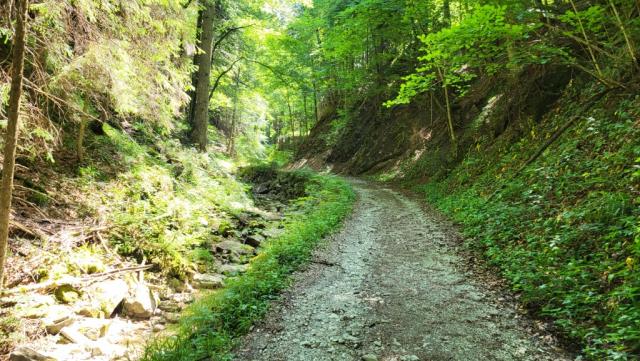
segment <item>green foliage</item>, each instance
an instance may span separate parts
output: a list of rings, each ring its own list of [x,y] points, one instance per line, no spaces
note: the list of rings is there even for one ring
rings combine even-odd
[[[0,351],[4,354],[8,353],[15,345],[25,341],[26,337],[24,327],[18,318],[12,316],[0,318]]]
[[[428,199],[463,225],[469,247],[483,253],[492,265],[497,266],[521,295],[520,300],[543,316],[551,317],[565,334],[583,345],[583,350],[590,359],[632,360],[640,353],[640,307],[640,280],[638,263],[640,259],[640,209],[638,163],[640,133],[637,122],[640,97],[620,101],[615,113],[604,110],[602,103],[543,154],[539,160],[513,178],[514,172],[575,110],[574,104],[562,104],[564,111],[514,143],[507,139],[500,140],[488,151],[473,152],[445,178],[428,183],[421,188]],[[504,187],[492,200],[486,199],[498,187]]]
[[[544,64],[549,60],[542,47],[534,44],[522,44],[541,24],[533,19],[513,19],[506,6],[485,5],[477,8],[473,13],[454,26],[426,35],[421,35],[420,39],[423,44],[421,50],[424,55],[418,58],[421,63],[414,74],[405,77],[397,98],[386,103],[387,106],[409,103],[417,94],[434,89],[437,84],[457,89],[462,96],[472,80],[480,75],[491,76],[499,71],[522,65],[536,63]]]
[[[45,0],[30,5],[27,62],[30,66],[27,73],[29,87],[36,87],[39,91],[25,92],[25,113],[20,152],[34,158],[53,160],[54,151],[67,131],[77,129],[66,125],[71,121],[77,123],[90,117],[129,127],[131,122],[153,124],[166,131],[175,128],[175,122],[187,100],[185,90],[189,84],[191,67],[188,58],[182,56],[184,44],[193,41],[196,11],[193,7],[184,8],[179,0],[157,1],[153,0],[117,1],[71,0],[61,1]],[[0,87],[0,104],[5,102],[5,88],[3,83]]]
[[[340,222],[349,212],[354,199],[354,193],[345,182],[337,178],[317,175],[308,188],[309,197],[302,200],[303,214],[297,214],[284,224],[284,234],[270,241],[266,248],[251,262],[251,267],[247,273],[231,280],[223,290],[203,297],[187,310],[181,321],[177,336],[157,341],[151,344],[142,360],[148,361],[165,360],[190,360],[207,358],[213,360],[232,360],[230,352],[236,338],[248,332],[252,324],[264,315],[271,301],[275,299],[280,291],[289,284],[289,275],[308,260],[314,247],[321,238],[339,226]]]
[[[87,193],[96,188],[101,189],[90,201],[94,209],[101,209],[113,225],[108,237],[119,252],[156,265],[167,275],[181,278],[198,263],[207,263],[207,257],[203,257],[201,250],[209,250],[216,237],[213,233],[233,214],[252,205],[245,186],[234,178],[235,165],[232,160],[213,153],[204,154],[182,147],[177,141],[157,139],[153,147],[137,142],[126,134],[105,125],[107,135],[89,139],[88,146],[93,156],[88,165],[80,169],[81,182]],[[112,163],[106,164],[107,158]]]

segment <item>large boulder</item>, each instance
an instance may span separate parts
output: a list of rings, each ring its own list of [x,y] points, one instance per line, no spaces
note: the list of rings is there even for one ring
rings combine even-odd
[[[220,266],[219,266],[218,270],[224,275],[229,276],[236,276],[247,271],[249,267],[249,264],[225,264]]]
[[[224,276],[217,274],[196,274],[193,278],[193,284],[195,288],[202,289],[215,289],[220,288],[224,286]]]
[[[26,347],[20,347],[11,353],[9,357],[9,361],[57,361],[57,359],[40,353],[30,348]]]
[[[258,247],[265,241],[265,237],[259,234],[254,234],[247,236],[244,243],[253,247]]]
[[[147,285],[139,283],[136,287],[132,296],[126,299],[124,305],[124,309],[127,315],[136,318],[150,318],[153,314],[157,307],[157,298]]]
[[[255,251],[253,247],[241,243],[233,240],[225,240],[215,245],[215,250],[219,253],[227,254],[246,255],[253,254]]]
[[[66,327],[61,330],[60,334],[69,342],[81,345],[87,345],[91,344],[91,340],[82,333],[79,329],[71,327]]]
[[[99,304],[106,317],[111,317],[116,309],[120,304],[129,294],[129,287],[125,281],[120,279],[110,280],[97,283],[91,286],[88,291],[89,297],[91,298]]]

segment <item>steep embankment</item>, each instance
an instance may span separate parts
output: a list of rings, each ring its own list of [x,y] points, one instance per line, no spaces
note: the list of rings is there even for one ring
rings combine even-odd
[[[336,104],[324,104],[321,118],[297,153],[297,158],[313,165],[328,164],[338,171],[353,174],[373,174],[393,169],[418,175],[431,174],[448,168],[462,159],[466,151],[477,144],[491,142],[497,137],[510,130],[516,129],[520,131],[540,121],[562,94],[571,79],[570,70],[566,68],[531,66],[514,75],[502,74],[476,81],[464,97],[457,99],[452,106],[458,139],[458,154],[453,157],[447,132],[445,102],[441,94],[420,96],[409,105],[388,109],[373,101],[366,101],[352,111],[349,121],[332,109]],[[423,173],[417,168],[425,168]]]
[[[640,256],[640,126],[639,99],[634,90],[618,88],[606,91],[598,84],[556,68],[533,67],[523,70],[518,77],[477,81],[466,96],[457,99],[453,109],[458,144],[457,153],[452,151],[446,132],[446,120],[436,98],[432,109],[422,103],[386,111],[365,111],[341,132],[336,142],[326,144],[322,152],[303,147],[300,156],[304,158],[314,154],[325,154],[323,161],[334,164],[335,169],[356,174],[377,174],[380,179],[391,179],[424,193],[428,200],[461,224],[468,239],[467,245],[482,254],[490,264],[497,267],[520,295],[520,300],[536,314],[553,320],[559,331],[581,347],[587,356],[594,359],[632,359],[640,355],[640,309],[637,303],[640,296],[640,279],[638,263]],[[311,135],[317,139],[323,137],[332,120],[326,118]]]

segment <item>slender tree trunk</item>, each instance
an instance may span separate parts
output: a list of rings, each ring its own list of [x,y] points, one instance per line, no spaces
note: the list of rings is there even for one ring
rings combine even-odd
[[[443,15],[444,19],[445,27],[450,27],[451,25],[451,15],[450,4],[450,0],[444,0],[443,3]]]
[[[600,78],[605,79],[605,76],[604,76],[597,60],[596,59],[595,54],[592,48],[591,43],[588,37],[586,32],[578,10],[573,0],[569,0],[570,3],[573,9],[576,16],[581,33],[583,35],[588,52],[590,56],[595,69],[597,73]]]
[[[317,85],[315,81],[314,80],[313,87],[313,98],[314,112],[314,116],[315,124],[317,124],[319,120],[318,107],[318,96]]]
[[[18,136],[19,124],[20,100],[22,91],[25,45],[26,23],[26,14],[28,6],[28,0],[18,0],[16,6],[16,11],[17,17],[13,45],[11,80],[11,85],[9,98],[8,119],[3,156],[2,188],[0,194],[0,288],[4,288],[4,268],[7,255],[9,226],[12,196],[16,149]]]
[[[87,120],[85,119],[80,119],[77,138],[76,143],[76,150],[77,160],[78,164],[81,164],[84,160],[84,139],[86,131],[87,124]]]
[[[282,121],[280,116],[276,116],[274,123],[275,139],[275,143],[277,148],[280,148],[281,144],[280,142],[282,125]]]
[[[442,81],[445,99],[446,105],[447,116],[448,124],[449,131],[452,144],[455,153],[457,147],[456,144],[456,139],[454,130],[450,103],[447,83],[442,71],[438,66],[438,73]]]
[[[307,97],[307,93],[305,92],[303,92],[303,101],[304,117],[304,121],[305,135],[308,134],[308,114]]]
[[[287,96],[287,102],[289,117],[290,124],[292,133],[292,137],[295,137],[295,119],[294,121],[291,105],[290,100],[288,94]]]
[[[192,128],[194,124],[195,114],[196,95],[197,79],[198,79],[197,72],[191,73],[191,79],[192,89],[188,93],[190,99],[189,106],[187,114],[187,119],[188,123]],[[196,45],[200,47],[200,41],[202,34],[202,26],[203,10],[199,8],[198,12],[196,28],[197,33],[196,35],[198,44]],[[193,57],[193,65],[197,67],[200,61],[201,53],[196,53]]]
[[[623,22],[613,1],[609,0],[609,3],[611,7],[617,21],[619,27],[624,37],[627,47],[627,49],[630,55],[634,68],[638,69],[638,62],[637,58],[635,54],[635,49],[632,43],[628,34],[625,26]]]
[[[233,103],[233,107],[231,123],[231,130],[229,138],[229,153],[231,156],[235,155],[235,144],[237,129],[236,131],[237,126],[238,108],[239,90],[240,82],[240,73],[239,71],[235,73],[235,86]]]
[[[200,45],[202,52],[198,57],[197,82],[195,94],[195,112],[191,138],[193,143],[197,145],[198,149],[203,152],[206,151],[208,141],[207,136],[208,121],[209,95],[211,68],[211,59],[213,47],[214,23],[216,6],[214,0],[209,0],[204,5],[205,7],[202,16],[202,25]]]

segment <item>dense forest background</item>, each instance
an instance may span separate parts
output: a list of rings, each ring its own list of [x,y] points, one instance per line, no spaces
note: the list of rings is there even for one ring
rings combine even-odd
[[[340,181],[322,182],[307,172],[282,175],[275,168],[288,164],[292,168],[308,167],[365,176],[414,189],[463,226],[468,246],[502,273],[533,315],[552,322],[555,330],[588,359],[636,359],[640,353],[640,110],[639,86],[640,2],[629,0],[584,1],[362,0],[227,0],[31,0],[26,11],[25,56],[8,257],[5,285],[9,288],[59,280],[64,277],[104,272],[114,258],[123,257],[136,265],[152,265],[152,274],[174,286],[201,274],[220,272],[224,264],[248,264],[250,249],[223,259],[210,249],[224,240],[268,239],[273,215],[300,217],[315,209],[308,222],[317,231],[309,240],[327,233],[348,211],[351,195]],[[264,312],[265,304],[240,291],[242,284],[235,284],[237,302],[255,305],[257,312],[241,311],[216,303],[216,315],[230,313],[237,322],[202,317],[175,342],[156,346],[146,353],[147,359],[190,359],[184,355],[227,353],[231,338],[246,331],[253,320]],[[11,73],[21,1],[0,0],[0,128],[6,134],[11,116]],[[3,313],[1,352],[6,353],[37,332],[24,325],[23,316]],[[265,285],[260,298],[282,289],[284,281],[255,279],[243,286]],[[246,172],[238,169],[264,162],[272,165]],[[208,335],[211,325],[231,332]],[[274,196],[266,203],[255,199],[263,192]],[[326,186],[344,198],[331,200]],[[296,267],[279,268],[279,278]],[[90,270],[83,258],[101,266]],[[326,210],[313,202],[328,202]]]

